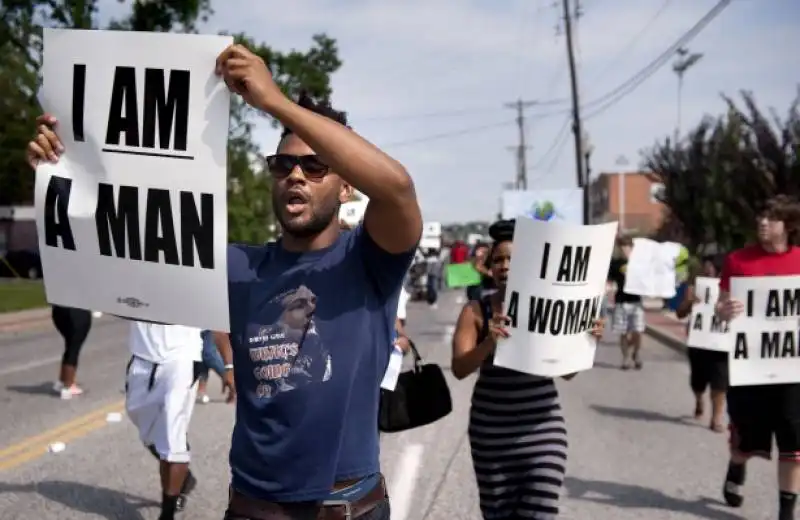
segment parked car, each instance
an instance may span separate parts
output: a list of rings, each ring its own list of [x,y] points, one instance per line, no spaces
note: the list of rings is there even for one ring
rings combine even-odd
[[[29,279],[39,279],[42,275],[41,260],[38,251],[22,250],[16,251],[8,251],[4,257],[0,258],[0,277],[14,277],[18,276]]]

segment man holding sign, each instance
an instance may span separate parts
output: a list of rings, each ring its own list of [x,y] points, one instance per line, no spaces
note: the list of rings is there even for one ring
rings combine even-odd
[[[771,457],[773,435],[779,451],[779,520],[792,520],[800,486],[800,373],[794,382],[787,384],[767,384],[744,386],[731,386],[728,392],[728,408],[731,421],[731,455],[724,488],[724,496],[727,503],[735,508],[741,506],[743,499],[741,488],[745,480],[745,463],[752,456]],[[720,297],[716,307],[717,315],[726,322],[736,318],[745,311],[745,303],[731,295],[732,287],[737,279],[751,277],[800,276],[800,249],[798,242],[800,231],[800,204],[781,194],[767,202],[758,220],[758,244],[735,251],[727,257],[720,281]],[[792,312],[800,318],[800,305],[793,304]],[[731,367],[736,359],[736,354],[733,350],[729,355]]]
[[[233,44],[219,55],[215,69],[231,90],[252,106],[279,120],[285,128],[276,153],[266,159],[273,182],[271,203],[284,233],[278,241],[262,246],[229,246],[228,254],[230,318],[238,410],[230,454],[232,479],[227,519],[308,518],[389,520],[388,496],[379,466],[378,415],[379,387],[392,350],[394,324],[401,285],[421,235],[422,221],[413,183],[403,166],[347,128],[345,115],[302,95],[296,104],[283,95],[264,62],[243,46]],[[31,162],[56,160],[63,147],[54,132],[56,121],[49,115],[38,119],[39,133],[28,149]],[[349,199],[354,187],[370,198],[362,224],[351,231],[340,232],[338,214],[340,205]]]

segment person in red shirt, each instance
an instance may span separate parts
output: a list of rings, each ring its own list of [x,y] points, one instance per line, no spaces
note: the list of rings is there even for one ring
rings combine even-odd
[[[733,507],[740,507],[743,501],[741,489],[745,481],[746,462],[751,456],[771,457],[773,435],[776,441],[779,453],[778,472],[780,520],[793,520],[795,504],[800,487],[800,383],[787,384],[731,387],[728,392],[728,412],[730,419],[730,459],[723,492],[726,502]],[[758,243],[732,252],[726,259],[720,279],[720,297],[716,307],[717,316],[727,321],[743,312],[744,304],[730,296],[730,281],[732,277],[800,275],[800,203],[784,195],[779,195],[768,201],[757,220],[758,230]]]
[[[467,245],[463,241],[458,240],[452,246],[451,251],[450,264],[458,264],[463,263],[468,261],[469,249]]]

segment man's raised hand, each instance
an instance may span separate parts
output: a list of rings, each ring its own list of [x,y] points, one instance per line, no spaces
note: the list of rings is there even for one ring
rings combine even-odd
[[[271,106],[285,97],[274,81],[271,73],[266,63],[258,56],[242,45],[234,44],[225,49],[218,57],[216,63],[216,73],[223,78],[226,84],[231,91],[241,96],[250,106],[269,113]]]
[[[56,133],[57,120],[51,115],[47,114],[43,114],[36,119],[36,135],[28,144],[26,152],[27,160],[30,167],[35,170],[39,163],[44,161],[57,162],[61,153],[63,153],[64,148]]]

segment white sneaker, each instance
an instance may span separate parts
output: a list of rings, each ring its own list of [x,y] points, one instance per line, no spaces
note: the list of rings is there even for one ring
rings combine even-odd
[[[58,394],[62,391],[64,387],[63,382],[59,381],[57,381],[53,383],[53,392]]]
[[[79,396],[84,392],[81,388],[76,385],[72,385],[71,387],[67,388],[62,388],[60,391],[60,398],[63,400],[69,400],[75,397]]]
[[[200,402],[203,404],[208,404],[210,401],[210,399],[208,395],[206,394],[202,394],[204,395],[200,396]]]
[[[96,318],[101,318],[103,315],[103,313],[98,311],[96,311],[92,313],[92,317],[98,319]]]

